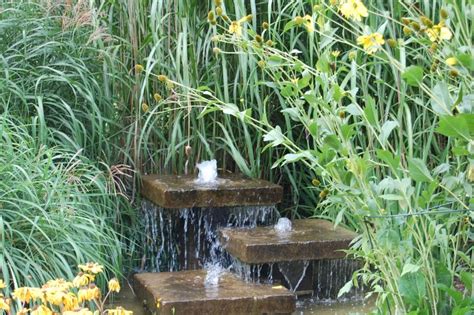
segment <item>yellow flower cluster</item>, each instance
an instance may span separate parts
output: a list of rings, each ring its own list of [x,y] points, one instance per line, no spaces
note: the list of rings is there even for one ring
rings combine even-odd
[[[402,23],[405,25],[403,29],[404,34],[408,36],[415,32],[419,32],[426,35],[432,43],[437,43],[443,40],[450,40],[452,37],[452,33],[450,29],[446,26],[445,21],[446,13],[443,14],[441,14],[441,20],[438,24],[434,24],[428,17],[422,16],[419,18],[419,22],[411,20],[407,18],[402,18]]]
[[[72,315],[92,315],[96,313],[89,310],[88,306],[94,305],[99,308],[98,313],[103,313],[102,307],[109,294],[120,291],[120,283],[115,277],[108,282],[108,292],[103,302],[101,299],[101,289],[94,284],[96,275],[103,272],[104,267],[96,263],[89,263],[77,266],[81,270],[72,282],[61,279],[56,279],[46,282],[41,288],[31,287],[20,287],[15,289],[12,294],[13,299],[21,303],[23,308],[16,310],[15,314],[47,315],[59,314]],[[5,312],[10,313],[12,310],[10,299],[6,298],[0,292],[0,313]],[[133,313],[122,308],[115,308],[117,309],[107,310],[108,314],[129,315]],[[4,281],[0,279],[0,291],[6,288]],[[28,308],[24,308],[25,304]]]

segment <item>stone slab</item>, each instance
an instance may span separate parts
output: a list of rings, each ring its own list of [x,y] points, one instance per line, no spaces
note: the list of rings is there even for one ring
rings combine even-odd
[[[136,293],[144,301],[149,311],[159,314],[173,314],[177,315],[186,314],[194,315],[213,314],[239,315],[250,314],[291,314],[295,309],[295,296],[284,287],[250,283],[245,282],[229,272],[223,272],[220,276],[218,284],[214,285],[205,285],[206,270],[154,273],[142,273],[134,275],[134,285]]]
[[[253,229],[243,228],[224,228],[220,230],[220,239],[221,243],[227,252],[234,257],[245,263],[252,264],[259,264],[275,262],[303,260],[309,260],[332,259],[344,258],[346,254],[342,250],[348,249],[352,241],[358,234],[341,227],[334,228],[333,223],[325,220],[309,219],[302,220],[294,220],[292,231],[285,233],[278,233],[272,226],[252,228]]]
[[[164,208],[173,208],[214,207],[270,205],[278,204],[281,200],[283,191],[282,187],[267,181],[258,179],[252,179],[232,174],[220,175],[218,182],[213,185],[204,185],[194,183],[195,177],[191,176],[169,175],[158,175],[146,175],[142,177],[142,195],[149,200],[158,205]]]

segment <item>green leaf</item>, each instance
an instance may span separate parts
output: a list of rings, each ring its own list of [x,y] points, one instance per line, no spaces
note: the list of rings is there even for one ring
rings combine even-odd
[[[423,68],[419,66],[410,66],[403,72],[402,77],[406,82],[409,85],[414,86],[418,86],[422,80],[423,78]]]
[[[383,161],[390,166],[393,170],[397,170],[399,168],[400,162],[400,157],[396,156],[395,156],[390,152],[386,150],[377,149],[376,154],[379,159]]]
[[[399,279],[399,290],[400,294],[409,304],[416,305],[418,304],[420,300],[424,298],[426,294],[426,281],[422,273],[410,273],[406,274]]]
[[[434,112],[440,115],[451,115],[452,109],[453,104],[455,103],[452,97],[449,92],[448,86],[446,82],[439,82],[433,87],[432,92],[431,106]]]
[[[284,32],[285,32],[293,28],[297,25],[294,20],[292,20],[287,23],[286,24],[284,27],[283,33]]]
[[[284,135],[282,134],[280,126],[276,126],[276,127],[263,136],[263,141],[267,142],[271,142],[271,146],[275,147],[283,143],[284,141]]]
[[[464,53],[460,53],[462,54],[458,54],[456,57],[460,64],[466,68],[471,71],[474,71],[474,57],[470,54]]]
[[[389,136],[393,130],[395,128],[399,126],[398,122],[394,121],[386,121],[383,125],[381,129],[380,138],[381,143],[384,145],[385,145],[387,141]]]
[[[378,126],[378,119],[377,112],[375,104],[375,100],[371,97],[369,96],[366,101],[365,107],[364,109],[364,113],[368,122],[369,123],[373,126]]]
[[[273,55],[268,58],[267,63],[268,66],[279,66],[284,63],[284,62],[283,58],[277,55]]]
[[[405,263],[405,264],[402,271],[401,276],[403,276],[408,273],[412,273],[417,272],[420,268],[420,266],[413,264],[409,263]]]
[[[409,158],[408,161],[409,171],[410,175],[415,181],[420,182],[429,182],[433,181],[433,179],[427,167],[423,161],[423,160],[416,158]]]
[[[440,118],[439,127],[435,130],[439,133],[449,137],[463,138],[467,140],[471,140],[472,138],[470,134],[470,127],[474,129],[474,114],[460,114],[456,116],[443,116]]]
[[[341,145],[341,144],[339,140],[336,135],[329,135],[324,138],[324,143],[328,145],[334,149],[338,151]]]
[[[338,295],[337,297],[339,298],[340,297],[347,293],[349,293],[353,286],[353,284],[352,279],[349,281],[339,290]]]

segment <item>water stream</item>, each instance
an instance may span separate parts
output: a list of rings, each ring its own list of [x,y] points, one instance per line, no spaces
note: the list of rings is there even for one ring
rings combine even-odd
[[[143,239],[144,249],[141,270],[152,271],[175,271],[201,268],[207,264],[219,264],[226,269],[231,263],[230,259],[221,247],[217,234],[220,227],[253,227],[274,224],[279,215],[275,206],[259,206],[243,207],[164,209],[144,199],[141,209],[144,227]]]

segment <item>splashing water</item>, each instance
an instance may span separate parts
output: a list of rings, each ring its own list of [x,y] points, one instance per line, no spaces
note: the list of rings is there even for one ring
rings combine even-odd
[[[204,267],[207,271],[206,276],[204,281],[204,285],[207,287],[217,286],[219,282],[219,279],[220,275],[226,270],[219,264],[209,264]]]
[[[197,164],[198,171],[198,177],[195,181],[196,184],[215,184],[218,182],[217,179],[217,161],[214,159],[215,160],[205,161]]]
[[[275,229],[277,233],[281,234],[290,232],[292,229],[292,224],[290,220],[287,218],[283,217],[278,220],[277,224],[274,225],[274,229]]]

